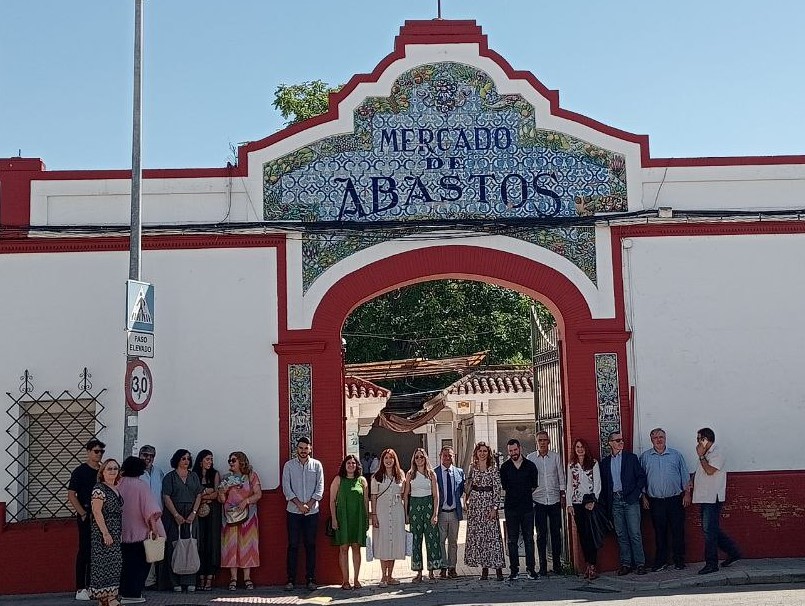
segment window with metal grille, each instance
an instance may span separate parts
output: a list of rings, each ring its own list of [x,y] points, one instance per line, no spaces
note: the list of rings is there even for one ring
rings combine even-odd
[[[13,438],[6,450],[12,459],[6,470],[13,480],[5,487],[10,497],[7,512],[10,521],[67,517],[72,515],[66,496],[70,474],[85,458],[84,445],[106,427],[98,419],[103,407],[98,398],[107,390],[102,390],[97,394],[92,394],[91,375],[84,368],[79,385],[80,392],[75,396],[66,390],[55,396],[48,390],[36,397],[33,391],[33,377],[27,370],[21,378],[20,397],[7,393],[14,402],[7,411],[12,420],[6,432]]]

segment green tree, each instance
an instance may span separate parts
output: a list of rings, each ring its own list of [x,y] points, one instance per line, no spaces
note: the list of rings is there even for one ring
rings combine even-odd
[[[355,363],[415,357],[434,359],[468,354],[488,350],[487,364],[528,364],[531,356],[530,307],[535,304],[543,326],[551,326],[555,323],[551,314],[544,306],[515,291],[482,282],[455,280],[440,280],[420,283],[392,291],[365,303],[352,312],[345,324],[342,332],[347,342],[346,362]]]
[[[328,83],[319,80],[315,80],[293,85],[280,84],[275,91],[273,107],[279,111],[284,119],[288,120],[288,125],[303,121],[326,112],[328,108],[329,94],[340,90],[342,86],[331,87]]]

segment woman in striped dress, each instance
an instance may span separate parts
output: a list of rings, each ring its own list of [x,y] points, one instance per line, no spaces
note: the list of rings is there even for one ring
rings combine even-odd
[[[413,453],[410,470],[407,475],[403,498],[413,539],[413,546],[411,560],[411,569],[417,572],[412,583],[422,583],[423,573],[422,542],[424,538],[427,555],[427,567],[430,581],[435,580],[434,570],[441,567],[441,552],[438,525],[438,510],[439,496],[436,475],[430,464],[424,448],[417,448]]]
[[[258,516],[256,503],[260,500],[262,493],[259,477],[253,470],[246,455],[242,452],[236,451],[229,455],[228,461],[230,472],[225,475],[218,488],[218,498],[224,508],[221,548],[221,567],[230,569],[230,578],[229,589],[234,591],[237,587],[238,569],[242,569],[244,587],[250,590],[255,587],[250,577],[250,569],[260,565]],[[248,517],[241,524],[228,524],[226,520],[226,512],[233,509],[243,511],[248,509]]]

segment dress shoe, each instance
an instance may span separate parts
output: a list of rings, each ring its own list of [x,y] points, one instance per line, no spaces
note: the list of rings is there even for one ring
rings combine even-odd
[[[668,565],[666,564],[660,564],[653,566],[651,569],[652,572],[658,572],[663,571],[668,569]]]
[[[627,575],[631,573],[631,569],[629,566],[621,565],[617,571],[617,573],[616,571],[617,576],[622,576]]]
[[[679,570],[683,570],[686,568],[686,564],[682,562],[679,562],[674,564],[674,569]]]
[[[643,565],[638,565],[635,570],[636,575],[644,575],[648,572],[645,566]]]
[[[530,580],[539,580],[540,576],[536,571],[532,569],[527,571],[527,575]]]
[[[442,579],[446,579],[448,578],[447,573],[447,568],[441,568],[440,571],[439,578]]]
[[[454,579],[458,577],[458,576],[457,572],[455,568],[449,568],[448,570],[448,574],[449,578]]]
[[[741,559],[742,559],[740,554],[736,554],[738,555],[734,555],[730,556],[724,560],[721,564],[722,567],[728,567],[737,561]]]
[[[717,565],[708,565],[710,564],[706,565],[698,571],[698,575],[703,575],[713,573],[718,571],[719,569]]]

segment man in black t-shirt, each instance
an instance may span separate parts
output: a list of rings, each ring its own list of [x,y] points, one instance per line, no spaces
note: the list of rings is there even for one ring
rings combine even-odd
[[[97,476],[101,461],[105,452],[105,444],[94,437],[85,445],[86,455],[86,462],[75,468],[71,475],[68,485],[68,502],[76,513],[79,537],[75,574],[77,592],[75,596],[76,600],[86,601],[90,600],[87,590],[90,574],[91,528],[90,507],[91,495],[93,488],[98,481]]]

